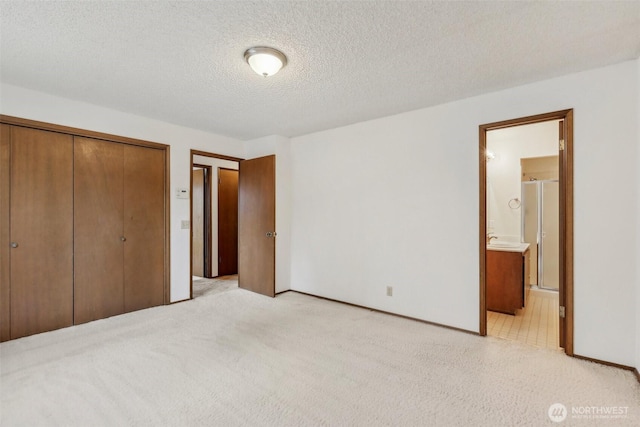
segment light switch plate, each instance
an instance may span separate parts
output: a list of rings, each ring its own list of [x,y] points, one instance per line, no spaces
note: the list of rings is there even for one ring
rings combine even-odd
[[[189,199],[189,189],[187,188],[176,188],[176,198],[179,199]]]
[[[189,229],[190,227],[190,221],[188,220],[182,220],[181,223],[181,229]]]

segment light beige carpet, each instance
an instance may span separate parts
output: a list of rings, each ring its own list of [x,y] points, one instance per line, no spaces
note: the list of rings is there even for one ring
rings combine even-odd
[[[177,304],[145,310],[1,344],[1,426],[137,426],[215,426],[244,425],[291,426],[308,425],[479,426],[554,425],[547,415],[550,405],[561,402],[570,413],[562,425],[637,425],[640,421],[640,387],[632,373],[567,357],[561,353],[489,337],[484,338],[290,292],[271,299],[236,288]],[[571,418],[572,407],[629,407],[625,418]]]

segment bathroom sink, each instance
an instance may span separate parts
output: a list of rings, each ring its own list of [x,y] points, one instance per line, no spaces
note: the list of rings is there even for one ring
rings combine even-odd
[[[518,248],[522,245],[521,243],[505,242],[499,242],[493,241],[486,247],[490,248]]]

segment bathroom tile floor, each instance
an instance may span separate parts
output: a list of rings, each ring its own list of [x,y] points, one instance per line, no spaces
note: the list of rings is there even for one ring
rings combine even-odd
[[[524,309],[518,310],[515,316],[491,311],[487,311],[487,319],[488,335],[521,342],[534,346],[553,349],[558,349],[559,338],[558,333],[559,328],[558,317],[558,292],[533,289],[529,289]]]

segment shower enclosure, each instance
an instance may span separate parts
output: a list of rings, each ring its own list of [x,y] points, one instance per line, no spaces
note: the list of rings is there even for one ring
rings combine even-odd
[[[559,180],[533,180],[522,182],[522,208],[521,212],[522,228],[522,241],[530,244],[530,252],[531,256],[530,263],[531,268],[530,281],[532,285],[536,285],[540,288],[557,291],[559,287]]]

